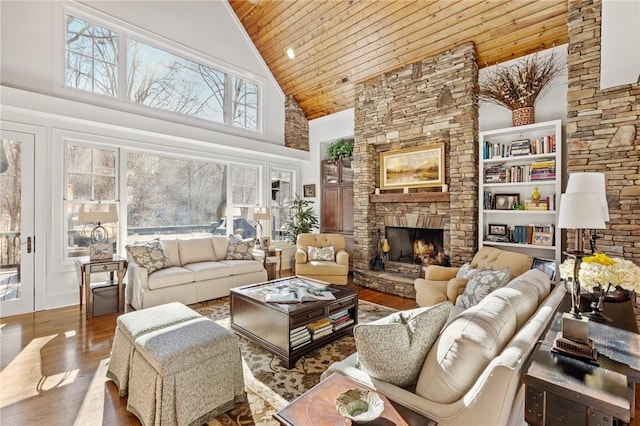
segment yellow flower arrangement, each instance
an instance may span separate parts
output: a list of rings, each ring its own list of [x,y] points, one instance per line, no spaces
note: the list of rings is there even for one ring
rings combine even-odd
[[[579,277],[579,281],[581,286],[591,290],[597,287],[603,288],[609,285],[622,287],[627,290],[636,291],[640,291],[640,267],[631,261],[619,258],[611,258],[603,253],[595,253],[594,255],[583,258],[580,266]],[[568,258],[559,267],[561,278],[566,279],[573,278],[574,272],[574,258]]]

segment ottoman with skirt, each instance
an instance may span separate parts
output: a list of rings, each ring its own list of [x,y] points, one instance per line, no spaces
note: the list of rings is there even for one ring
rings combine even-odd
[[[127,396],[130,366],[132,362],[136,339],[145,334],[170,326],[201,317],[197,312],[178,302],[174,302],[124,314],[118,317],[108,369],[106,375],[115,383],[119,391],[119,397]]]
[[[230,409],[237,403],[244,401],[244,387],[241,356],[238,339],[234,334],[207,318],[202,317],[145,334],[135,339],[135,349],[129,377],[129,393],[127,410],[136,415],[143,425],[200,425]]]

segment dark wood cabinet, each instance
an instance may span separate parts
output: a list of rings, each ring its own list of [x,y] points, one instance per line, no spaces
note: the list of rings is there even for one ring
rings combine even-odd
[[[335,233],[342,234],[345,238],[346,247],[347,251],[350,255],[350,270],[352,265],[353,255],[353,231],[354,227],[353,208],[353,171],[351,159],[342,159],[334,162],[330,162],[326,160],[322,161],[321,209],[322,209],[320,228],[321,233]]]

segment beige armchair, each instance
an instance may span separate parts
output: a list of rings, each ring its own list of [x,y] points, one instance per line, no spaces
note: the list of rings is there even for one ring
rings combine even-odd
[[[421,307],[428,307],[450,299],[454,304],[459,295],[463,294],[468,280],[463,278],[455,278],[460,268],[431,265],[425,269],[425,277],[416,279],[414,283],[416,294],[416,303]],[[483,268],[501,269],[508,267],[512,279],[531,269],[533,259],[529,256],[520,253],[507,251],[491,247],[483,247],[476,253],[471,262],[471,268]]]
[[[344,236],[337,234],[300,234],[297,238],[297,250],[295,256],[295,274],[335,284],[346,285],[349,269],[349,255],[345,250],[345,241]],[[309,255],[310,249],[313,259],[313,254],[318,252],[317,248],[326,248],[330,246],[333,246],[333,255],[331,260],[311,260]]]

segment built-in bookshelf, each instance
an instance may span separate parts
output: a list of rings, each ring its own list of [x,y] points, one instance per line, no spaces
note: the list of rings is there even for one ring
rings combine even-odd
[[[555,260],[556,266],[560,264],[562,243],[561,234],[556,226],[558,213],[556,207],[562,190],[562,136],[561,119],[528,125],[480,132],[479,141],[479,247],[488,246],[524,253],[536,258]]]

